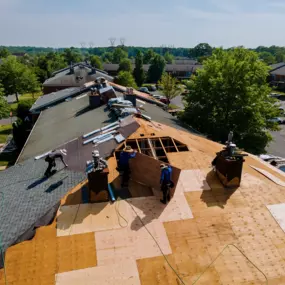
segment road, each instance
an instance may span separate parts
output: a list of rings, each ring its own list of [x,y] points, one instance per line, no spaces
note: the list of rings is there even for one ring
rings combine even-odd
[[[272,137],[273,135],[273,140],[267,148],[266,151],[267,149],[268,154],[276,155],[277,156],[284,157],[285,159],[285,125],[280,125],[281,131],[271,132]]]
[[[182,109],[184,109],[184,105],[182,100],[182,96],[180,95],[170,100],[171,102],[171,104],[173,104],[177,106]],[[159,95],[164,96],[162,92],[158,90],[154,92],[150,92],[154,95]]]

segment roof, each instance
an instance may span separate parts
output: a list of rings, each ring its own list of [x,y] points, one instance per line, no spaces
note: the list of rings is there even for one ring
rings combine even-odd
[[[32,240],[18,244],[8,249],[6,255],[7,282],[16,280],[19,285],[34,285],[44,283],[60,285],[75,284],[115,285],[132,284],[152,284],[156,285],[177,284],[178,276],[187,284],[235,284],[239,285],[256,284],[284,284],[285,274],[283,269],[285,265],[284,254],[285,241],[284,214],[285,191],[280,182],[285,182],[284,174],[253,156],[246,157],[243,169],[241,186],[236,189],[225,189],[211,168],[211,161],[224,146],[206,139],[162,124],[136,119],[141,126],[130,138],[135,140],[167,136],[188,145],[189,151],[167,153],[168,159],[173,168],[173,179],[177,183],[173,198],[167,206],[160,204],[161,194],[159,187],[160,161],[141,154],[131,161],[131,180],[128,188],[131,198],[113,203],[83,203],[82,189],[75,189],[62,200],[56,221],[48,226],[37,229],[36,235]],[[120,177],[117,171],[115,157],[108,159],[109,171],[108,181],[114,186],[120,185]],[[264,175],[250,166],[268,171]],[[2,269],[0,280],[4,283],[4,274]]]
[[[271,71],[275,70],[285,65],[285,63],[283,62],[279,62],[281,63],[278,63],[270,65],[271,69]]]
[[[22,161],[58,147],[61,145],[79,137],[84,134],[114,122],[116,119],[111,116],[105,105],[91,110],[89,107],[89,97],[84,97],[80,99],[74,99],[70,101],[59,104],[43,111],[40,115],[17,161]],[[155,105],[146,102],[143,105],[144,113],[156,121],[174,126],[178,128],[184,128],[179,125],[178,120],[165,111]]]
[[[13,244],[33,236],[36,227],[49,222],[46,216],[52,208],[59,204],[60,200],[65,196],[67,192],[73,188],[85,179],[85,175],[68,170],[60,162],[57,166],[57,172],[48,179],[42,177],[48,164],[43,160],[38,160],[30,159],[0,172],[0,186],[2,195],[1,199],[3,203],[1,206],[0,217],[1,222],[0,224],[1,244],[3,251]]]
[[[109,124],[115,120],[115,118],[110,118],[105,105],[95,109],[89,109],[89,98],[87,96],[80,99],[74,99],[70,101],[59,104],[51,108],[42,111],[17,161],[22,161],[58,147],[59,146],[95,129],[97,129]]]
[[[93,68],[82,63],[79,63],[72,66],[74,71],[72,72],[70,71],[70,67],[63,69],[53,73],[53,76],[46,80],[43,84],[44,87],[51,86],[58,86],[77,87],[81,86],[85,83],[91,81],[93,81],[99,77],[103,77],[109,81],[113,81],[113,77],[110,76],[103,71],[99,70],[100,69]]]
[[[63,101],[68,98],[71,98],[78,95],[83,92],[88,90],[88,88],[72,87],[73,88],[68,88],[55,92],[43,95],[37,99],[37,100],[33,105],[30,110],[32,112],[37,112],[42,110],[52,105]]]
[[[270,72],[272,75],[285,75],[285,64],[282,66],[277,68]]]
[[[187,72],[187,71],[191,72],[195,72],[197,69],[202,68],[202,65],[198,64],[196,63],[198,62],[193,63],[191,60],[191,63],[185,63],[183,60],[183,63],[176,64],[166,64],[165,69],[166,72],[172,72],[176,71],[181,72]],[[113,64],[109,63],[103,65],[104,70],[109,71],[117,71],[119,68],[119,64]],[[144,71],[148,71],[150,64],[144,64],[143,67]],[[135,65],[136,64],[132,64],[132,68],[134,69]]]

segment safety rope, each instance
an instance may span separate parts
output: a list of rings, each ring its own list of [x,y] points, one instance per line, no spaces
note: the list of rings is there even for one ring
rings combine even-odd
[[[228,244],[214,259],[206,268],[200,275],[192,284],[193,285],[195,285],[200,279],[204,274],[213,264],[223,253],[227,248],[231,246],[237,249],[253,266],[263,275],[266,280],[266,285],[268,285],[268,279],[264,272],[260,269],[235,245],[233,244]],[[155,238],[151,233],[146,226],[143,221],[137,213],[131,203],[127,200],[125,200],[130,206],[144,227],[155,242],[163,256],[165,260],[169,266],[175,274],[181,283],[181,284],[186,285],[185,283],[181,277],[178,273],[173,267],[166,256],[163,252],[159,244]]]

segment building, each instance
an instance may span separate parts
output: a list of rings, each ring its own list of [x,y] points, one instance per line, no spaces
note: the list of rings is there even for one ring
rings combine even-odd
[[[193,60],[177,60],[176,63],[170,64],[166,64],[165,71],[175,77],[179,79],[186,79],[196,72],[197,69],[202,68],[202,65],[201,65]],[[104,64],[103,65],[103,69],[109,74],[113,76],[115,76],[118,74],[119,64],[116,64],[106,63]],[[144,64],[143,67],[144,71],[147,72],[149,68],[150,64]],[[133,69],[135,68],[135,64],[132,64]]]
[[[157,106],[140,100],[145,113],[152,120],[130,117],[115,123],[118,132],[125,139],[122,143],[113,138],[100,144],[85,143],[87,134],[115,122],[104,106],[90,110],[88,97],[81,95],[59,102],[42,111],[20,156],[16,165],[0,173],[0,188],[4,198],[0,213],[1,253],[5,253],[5,270],[0,268],[0,284],[35,285],[66,285],[77,284],[96,285],[183,284],[284,284],[285,276],[285,230],[283,222],[285,218],[285,174],[251,154],[245,158],[241,185],[237,188],[224,188],[211,167],[212,158],[225,146],[193,133],[186,127],[181,126],[177,120]],[[108,162],[108,182],[117,198],[116,202],[93,202],[92,186],[86,173],[86,161],[89,160],[94,149],[98,150]],[[127,144],[137,151],[137,157],[131,161],[131,179],[128,188],[120,188],[121,177],[117,170],[117,159],[120,152]],[[68,169],[58,162],[56,173],[48,179],[41,176],[47,166],[44,160],[34,158],[54,148],[66,148]],[[175,185],[170,203],[166,206],[160,203],[160,166],[162,162],[171,164],[173,170],[172,179]]]
[[[97,79],[102,77],[109,81],[113,81],[113,78],[103,71],[90,66],[89,64],[83,63],[77,63],[71,65],[71,66],[58,71],[54,72],[50,78],[46,80],[43,84],[43,90],[44,94],[49,94],[49,93],[72,87],[82,87],[86,83]]]
[[[282,63],[279,63],[271,65],[270,77],[269,81],[270,80],[271,85],[278,87],[282,89],[284,89],[285,87],[285,64],[284,62],[280,62]]]

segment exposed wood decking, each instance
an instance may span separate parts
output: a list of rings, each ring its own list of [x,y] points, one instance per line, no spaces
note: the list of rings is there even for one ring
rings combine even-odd
[[[239,284],[243,285],[258,284],[285,284],[285,234],[281,227],[285,228],[285,205],[279,205],[285,202],[285,189],[251,167],[251,165],[267,171],[285,183],[285,176],[266,164],[251,156],[245,158],[241,186],[235,190],[224,189],[209,165],[222,146],[214,142],[153,122],[138,120],[142,126],[129,138],[148,138],[168,136],[187,145],[190,151],[168,153],[167,157],[171,165],[177,169],[179,177],[173,199],[165,208],[159,201],[161,194],[158,190],[157,161],[152,165],[149,157],[142,159],[141,173],[138,173],[138,160],[133,163],[134,179],[148,180],[146,186],[131,180],[131,191],[133,198],[113,204],[81,204],[80,190],[81,185],[64,198],[56,221],[49,226],[38,229],[33,239],[13,246],[7,250],[6,259],[7,281],[9,285],[68,285],[98,285],[110,284],[119,285],[149,285],[182,284],[167,262],[149,232],[155,237],[167,259],[186,285]],[[119,183],[119,175],[116,169],[116,160],[113,156],[109,161],[109,182]],[[5,285],[4,271],[0,270],[0,285]],[[138,197],[150,190],[154,195],[147,197]],[[143,227],[142,220],[149,231]],[[149,169],[149,175],[145,172]]]

